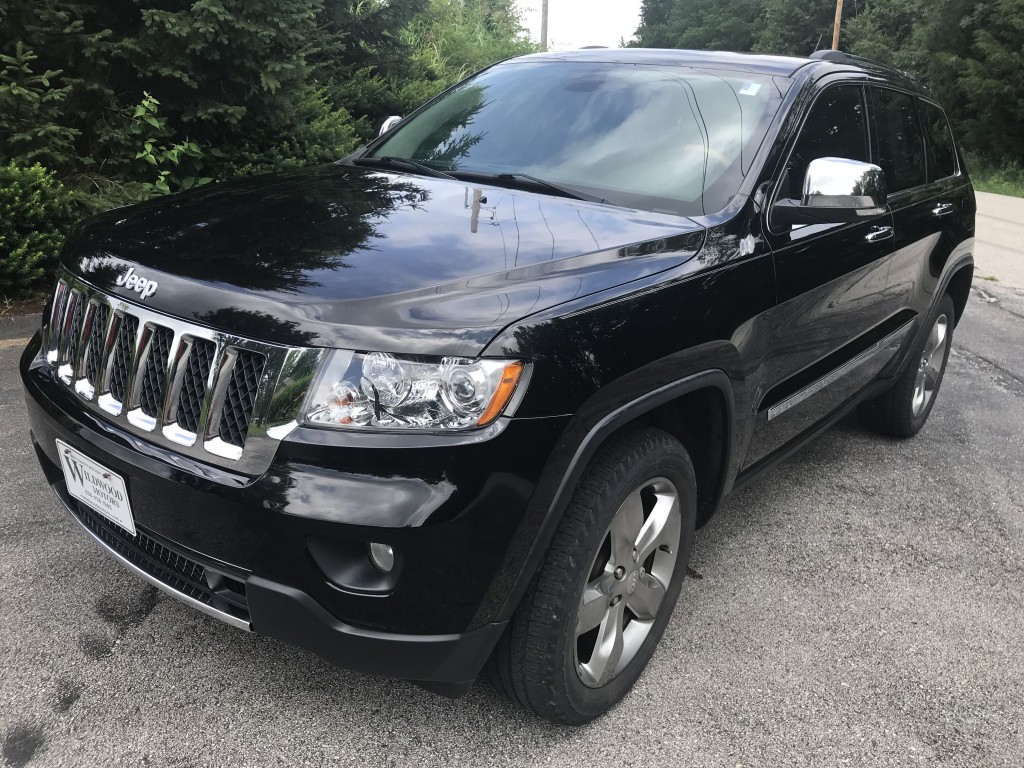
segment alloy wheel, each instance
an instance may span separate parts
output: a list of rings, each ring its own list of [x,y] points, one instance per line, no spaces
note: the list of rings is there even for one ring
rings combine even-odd
[[[610,524],[601,547],[593,563],[578,608],[575,632],[575,667],[581,682],[591,688],[602,687],[616,677],[636,656],[656,621],[677,563],[681,532],[681,518],[679,494],[674,484],[663,476],[645,483],[630,494],[618,509]]]
[[[926,409],[933,399],[938,388],[944,361],[946,344],[949,331],[949,317],[945,314],[941,314],[937,319],[925,344],[924,350],[919,364],[912,401],[913,417],[918,418]]]

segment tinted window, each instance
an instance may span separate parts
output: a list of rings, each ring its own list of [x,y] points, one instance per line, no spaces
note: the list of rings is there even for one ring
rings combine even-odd
[[[957,171],[957,163],[952,134],[945,115],[941,109],[932,104],[918,100],[920,118],[923,123],[928,144],[928,176],[930,182],[955,175]]]
[[[841,86],[830,88],[821,94],[812,107],[793,152],[787,169],[788,187],[783,189],[783,197],[797,198],[801,196],[805,174],[811,161],[825,157],[836,157],[865,162],[870,160],[867,136],[865,110],[861,87],[857,86]]]
[[[886,89],[874,89],[874,98],[880,157],[879,164],[885,171],[889,193],[908,189],[925,183],[925,165],[924,144],[913,96]]]
[[[452,173],[524,173],[577,188],[626,206],[693,215],[720,210],[735,193],[782,100],[771,77],[744,73],[717,73],[684,68],[569,62],[513,62],[495,67],[461,84],[419,114],[401,124],[394,134],[371,154],[412,159]]]

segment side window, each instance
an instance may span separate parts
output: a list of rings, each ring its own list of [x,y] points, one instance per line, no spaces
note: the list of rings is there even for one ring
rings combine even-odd
[[[924,143],[914,98],[906,94],[888,89],[873,88],[880,158],[878,163],[885,171],[889,194],[921,185],[926,182]]]
[[[870,160],[868,145],[866,116],[862,88],[855,85],[830,87],[818,97],[811,109],[790,158],[782,190],[782,197],[800,198],[805,174],[811,161],[825,157],[835,157],[866,162]]]
[[[952,134],[945,114],[940,108],[930,103],[919,100],[918,104],[920,117],[923,124],[928,144],[927,160],[928,164],[928,181],[935,181],[955,175],[958,167]]]

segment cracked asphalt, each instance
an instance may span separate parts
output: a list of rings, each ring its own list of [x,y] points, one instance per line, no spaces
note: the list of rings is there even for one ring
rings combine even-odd
[[[580,730],[549,726],[517,710],[482,682],[458,702],[441,699],[406,683],[366,677],[331,667],[305,652],[222,625],[157,592],[110,561],[57,506],[31,452],[16,364],[21,344],[0,337],[0,684],[0,752],[9,766],[152,766],[159,767],[327,765],[408,766],[560,765],[715,766],[1020,766],[1024,757],[1024,353],[1024,292],[980,280],[954,341],[947,377],[928,425],[916,439],[904,443],[872,436],[849,417],[812,445],[738,494],[697,537],[691,573],[660,649],[632,695],[611,715]]]

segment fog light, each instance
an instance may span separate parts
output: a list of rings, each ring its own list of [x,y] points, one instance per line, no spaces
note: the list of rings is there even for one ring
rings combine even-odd
[[[369,545],[370,558],[374,565],[384,573],[388,573],[393,570],[395,563],[395,557],[394,552],[391,546],[376,542]]]

